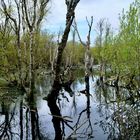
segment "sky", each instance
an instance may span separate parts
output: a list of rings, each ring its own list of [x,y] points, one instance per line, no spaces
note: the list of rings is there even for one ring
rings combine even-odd
[[[77,6],[76,9],[75,13],[79,31],[84,42],[86,39],[86,38],[88,30],[86,19],[86,16],[90,19],[91,16],[93,16],[93,21],[92,38],[95,39],[95,37],[94,33],[97,23],[101,18],[105,18],[108,19],[109,22],[115,31],[116,30],[119,28],[119,21],[118,16],[119,18],[119,13],[121,13],[123,9],[128,10],[129,6],[134,0],[80,0],[80,1]],[[52,0],[52,1],[50,4],[50,11],[44,26],[46,29],[53,33],[58,33],[60,29],[64,29],[65,25],[66,8],[65,1],[66,0]],[[71,39],[71,35],[69,38]]]

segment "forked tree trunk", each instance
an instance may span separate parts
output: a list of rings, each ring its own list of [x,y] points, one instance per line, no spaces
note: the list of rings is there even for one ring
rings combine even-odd
[[[84,48],[85,46],[85,77],[90,76],[90,75],[92,71],[92,66],[93,60],[91,56],[90,49],[91,40],[90,42],[91,31],[93,23],[93,17],[91,17],[91,20],[90,23],[86,17],[86,20],[89,28],[88,32],[87,39],[86,43],[83,42],[80,36],[80,34],[78,30],[76,21],[73,23],[75,23],[74,27],[76,31],[80,42],[83,46]]]

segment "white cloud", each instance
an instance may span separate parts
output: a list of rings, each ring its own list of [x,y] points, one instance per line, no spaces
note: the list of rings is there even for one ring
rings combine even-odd
[[[118,14],[121,13],[122,9],[125,8],[123,9],[128,9],[128,8],[130,4],[133,0],[89,0],[89,3],[88,0],[81,0],[81,1],[77,7],[76,12],[76,16],[79,21],[80,21],[84,20],[86,16],[91,17],[89,16],[93,16],[95,22],[99,21],[99,19],[104,18],[108,18],[113,27],[115,27],[115,29],[118,25]]]
[[[113,28],[118,28],[119,22],[118,17],[120,16],[117,14],[121,13],[122,9],[124,8],[125,10],[129,8],[130,3],[131,3],[135,0],[81,0],[78,5],[76,9],[76,18],[78,23],[82,23],[83,24],[79,24],[79,31],[80,29],[83,33],[85,29],[86,30],[87,30],[87,28],[83,26],[86,26],[86,22],[85,18],[86,16],[90,18],[90,16],[93,16],[94,20],[94,29],[95,27],[97,22],[102,18],[107,18],[111,24]],[[47,22],[45,25],[48,25],[45,27],[53,30],[59,30],[61,25],[61,27],[64,26],[65,22],[66,10],[65,0],[52,0],[51,5],[51,10],[50,8],[51,13],[49,14]],[[86,35],[86,31],[85,31],[85,35]],[[55,27],[54,29],[52,28]],[[55,31],[57,32],[59,31]]]
[[[48,22],[51,24],[57,24],[64,23],[65,20],[66,10],[65,0],[52,0],[51,3],[50,14],[48,16]]]

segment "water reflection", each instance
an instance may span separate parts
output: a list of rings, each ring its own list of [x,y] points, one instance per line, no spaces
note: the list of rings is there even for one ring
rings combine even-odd
[[[54,91],[54,96],[48,96],[47,101],[42,98],[47,96],[49,92],[51,82],[45,82],[39,83],[38,81],[37,91],[32,98],[28,99],[27,95],[19,95],[19,91],[12,91],[8,89],[6,90],[0,91],[1,98],[0,99],[0,139],[5,140],[50,140],[57,139],[55,140],[68,139],[75,139],[79,140],[84,139],[107,140],[120,140],[122,139],[133,140],[131,139],[138,140],[140,139],[139,131],[140,133],[140,101],[138,91],[137,89],[127,89],[122,86],[115,87],[106,85],[102,81],[98,80],[97,81],[98,77],[94,77],[94,82],[91,77],[86,77],[86,79],[84,78],[69,82],[65,82],[59,89]],[[56,93],[60,95],[55,98]],[[40,92],[40,86],[42,90]],[[47,77],[45,80],[49,78]],[[68,86],[68,90],[66,89]]]
[[[1,105],[2,111],[1,113],[3,120],[1,123],[0,128],[0,139],[8,139],[12,138],[12,134],[13,136],[11,129],[11,122],[13,118],[13,112],[10,116],[9,113],[9,105],[6,105],[3,101]]]
[[[99,113],[105,118],[98,122],[97,121],[104,131],[104,133],[107,133],[107,139],[119,139],[117,140],[124,139],[138,139],[136,140],[140,139],[140,135],[138,133],[140,129],[139,130],[140,121],[139,123],[140,113],[140,108],[138,107],[140,103],[138,95],[136,98],[135,94],[137,94],[135,92],[133,93],[128,89],[122,87],[116,86],[112,88],[105,85],[99,84],[101,85],[96,87],[97,92],[96,93],[100,104],[99,107]]]
[[[62,131],[61,127],[62,119],[61,115],[60,110],[57,104],[57,98],[60,90],[60,86],[59,88],[60,85],[56,85],[59,87],[57,88],[51,89],[53,90],[51,95],[50,93],[47,98],[49,109],[50,107],[50,111],[52,116],[52,122],[54,127],[55,133],[55,140],[62,140]]]
[[[30,102],[28,102],[28,108],[26,112],[27,116],[26,114],[27,118],[27,123],[29,119],[30,120],[31,126],[31,130],[32,138],[33,140],[36,139],[41,140],[40,132],[39,125],[39,120],[38,109],[37,109],[35,97],[32,97],[30,100]],[[26,132],[28,133],[28,128]],[[29,117],[31,118],[28,118]]]
[[[73,132],[69,135],[67,139],[73,139],[73,137],[77,138],[88,139],[94,138],[93,134],[93,130],[91,120],[91,116],[90,116],[91,114],[90,107],[91,109],[90,104],[90,95],[91,97],[90,91],[89,76],[85,76],[85,89],[80,92],[84,94],[85,94],[85,95],[87,99],[86,105],[85,109],[84,109],[79,113],[79,117],[78,117],[77,121],[73,127]],[[84,121],[81,122],[83,123],[80,123],[82,116],[85,112],[87,115]],[[79,132],[79,129],[82,129],[80,128],[84,128],[81,134],[81,132]]]
[[[39,123],[39,116],[37,107],[36,102],[36,98],[35,96],[29,99],[28,97],[20,96],[19,96],[17,100],[12,99],[10,96],[10,95],[7,96],[3,99],[5,100],[0,100],[1,105],[0,110],[0,139],[3,140],[25,140],[37,140],[48,139],[41,134],[40,129],[41,127]],[[9,100],[10,99],[12,100]]]

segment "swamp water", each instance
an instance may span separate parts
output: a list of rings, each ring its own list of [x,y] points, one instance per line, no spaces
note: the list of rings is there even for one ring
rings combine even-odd
[[[51,80],[48,75],[37,82],[36,87],[37,91],[34,95],[32,102],[28,101],[26,95],[19,96],[20,93],[13,89],[7,89],[1,90],[0,107],[0,140],[54,140],[56,132],[55,132],[53,123],[52,122],[52,117],[60,118],[63,119],[63,123],[61,123],[61,127],[63,138],[68,140],[89,140],[87,139],[96,140],[140,140],[140,101],[138,97],[129,100],[128,90],[122,88],[108,87],[109,86],[98,84],[97,86],[98,77],[90,77],[89,82],[90,88],[89,90],[90,94],[88,95],[84,92],[85,86],[84,78],[79,78],[73,82],[71,86],[72,92],[70,93],[66,92],[63,88],[60,92],[60,95],[57,100],[57,105],[59,109],[62,116],[55,116],[51,114],[46,100],[42,99],[47,96],[51,88]]]

